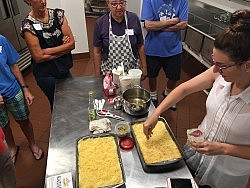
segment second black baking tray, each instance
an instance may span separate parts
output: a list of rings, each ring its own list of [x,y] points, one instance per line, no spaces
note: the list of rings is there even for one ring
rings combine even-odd
[[[181,165],[180,161],[183,159],[183,154],[177,141],[173,133],[167,123],[165,119],[161,117],[159,117],[158,121],[162,121],[164,124],[172,139],[176,145],[181,155],[181,157],[170,160],[163,161],[154,163],[147,164],[144,159],[140,148],[134,132],[133,127],[134,124],[140,123],[144,122],[144,120],[136,121],[131,123],[131,131],[133,138],[134,138],[136,147],[143,170],[148,173],[156,173],[167,172],[173,170],[178,169]],[[154,136],[153,134],[152,136]]]
[[[116,146],[117,154],[118,154],[119,162],[122,174],[122,182],[120,184],[116,184],[108,186],[101,187],[104,188],[125,188],[125,177],[124,168],[122,164],[122,161],[119,149],[118,140],[117,136],[115,134],[111,133],[103,133],[101,134],[90,135],[82,137],[81,137],[76,140],[76,174],[76,179],[77,187],[79,187],[79,173],[78,168],[79,160],[78,162],[79,157],[78,144],[80,140],[84,140],[93,138],[106,137],[110,137],[114,138]],[[103,169],[106,171],[109,169]],[[111,174],[110,174],[111,176],[113,175]]]

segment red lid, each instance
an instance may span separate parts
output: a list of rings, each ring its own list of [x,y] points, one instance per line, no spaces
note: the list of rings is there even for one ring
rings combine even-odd
[[[120,138],[119,143],[120,148],[124,150],[128,151],[132,150],[134,146],[134,142],[132,138],[130,137],[122,137],[124,138]]]

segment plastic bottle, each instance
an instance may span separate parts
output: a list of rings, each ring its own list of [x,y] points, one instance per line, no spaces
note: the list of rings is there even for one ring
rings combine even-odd
[[[89,94],[89,100],[88,113],[88,117],[89,121],[92,121],[97,119],[96,108],[95,110],[94,99],[94,93],[93,91],[89,91],[88,96]]]

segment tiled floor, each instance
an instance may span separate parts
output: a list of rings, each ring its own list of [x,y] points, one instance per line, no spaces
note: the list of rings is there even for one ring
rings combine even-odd
[[[36,161],[33,157],[30,151],[26,140],[20,129],[15,122],[11,118],[11,125],[16,142],[16,144],[21,146],[20,149],[16,164],[17,184],[17,188],[40,188],[44,187],[44,180],[46,165],[48,143],[50,132],[50,122],[51,116],[49,108],[49,104],[46,98],[37,85],[30,69],[23,72],[26,81],[35,97],[34,103],[30,108],[30,118],[33,124],[36,141],[43,149],[46,155],[42,160]],[[177,110],[175,111],[168,110],[162,115],[166,118],[178,140],[181,146],[186,142],[186,128],[196,127],[201,121],[205,113],[205,105],[206,95],[203,91],[189,96],[177,104]],[[205,68],[191,57],[184,53],[183,59],[183,63],[180,83],[189,79],[203,70]],[[72,71],[74,77],[90,75],[94,75],[94,69],[92,61],[92,58],[88,59],[83,59],[74,61],[74,66],[71,71]],[[96,18],[87,18],[87,24],[91,58],[92,56],[92,44],[93,24]],[[166,81],[162,71],[158,80],[159,81],[158,88],[159,93],[162,93]],[[148,88],[147,79],[144,83],[146,89]]]

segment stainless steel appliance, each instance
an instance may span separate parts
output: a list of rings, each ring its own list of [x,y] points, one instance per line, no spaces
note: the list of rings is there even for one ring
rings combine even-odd
[[[27,67],[30,63],[30,55],[26,46],[24,39],[22,39],[20,35],[20,31],[21,23],[23,19],[28,13],[30,11],[30,7],[22,0],[0,0],[0,33],[8,39],[19,53],[20,55],[20,59],[18,63],[19,66],[21,70],[22,70]]]

